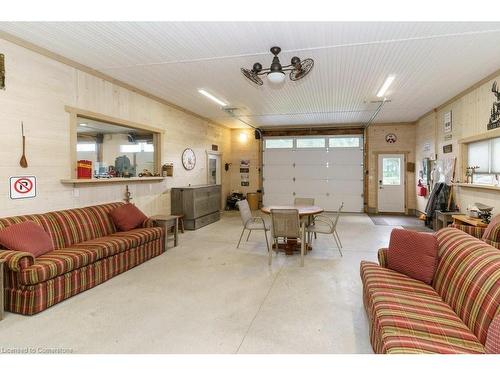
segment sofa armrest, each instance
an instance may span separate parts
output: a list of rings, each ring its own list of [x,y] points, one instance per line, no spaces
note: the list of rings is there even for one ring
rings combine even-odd
[[[454,224],[450,224],[449,227],[455,228],[460,230],[470,235],[479,239],[482,239],[482,237],[486,228],[467,225]]]
[[[489,240],[488,241],[487,239],[483,241],[490,245],[498,249],[500,249],[500,242],[497,242]]]
[[[18,272],[25,268],[26,268],[34,264],[35,261],[33,255],[30,253],[18,251],[10,250],[0,250],[0,259],[4,260],[6,267],[15,272]]]
[[[379,265],[385,268],[387,268],[387,248],[382,248],[378,250],[378,257]]]

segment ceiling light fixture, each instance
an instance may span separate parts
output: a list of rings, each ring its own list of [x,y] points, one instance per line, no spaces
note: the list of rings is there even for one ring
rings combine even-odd
[[[203,89],[199,89],[198,92],[208,98],[220,105],[224,107],[228,105],[227,103],[211,94],[205,90]]]
[[[392,83],[394,81],[395,77],[394,75],[389,75],[381,87],[377,94],[377,97],[381,98],[384,97],[385,94],[388,89]]]
[[[266,75],[270,83],[277,84],[284,82],[285,78],[285,71],[290,71],[289,77],[292,81],[296,81],[305,77],[312,69],[314,65],[314,60],[309,58],[302,60],[296,56],[292,57],[290,64],[285,66],[281,65],[278,55],[281,51],[280,47],[275,46],[270,49],[270,52],[274,55],[271,66],[269,68],[263,69],[262,64],[256,62],[251,69],[241,68],[242,74],[248,79],[259,86],[264,84],[259,75]]]

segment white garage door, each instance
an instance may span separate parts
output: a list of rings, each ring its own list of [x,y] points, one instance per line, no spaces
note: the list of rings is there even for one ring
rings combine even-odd
[[[363,212],[363,144],[361,135],[343,135],[344,136],[312,137],[264,138],[263,165],[263,202],[264,206],[273,205],[289,205],[293,203],[295,197],[304,197],[315,198],[315,204],[327,210],[335,211],[343,201],[345,212]]]

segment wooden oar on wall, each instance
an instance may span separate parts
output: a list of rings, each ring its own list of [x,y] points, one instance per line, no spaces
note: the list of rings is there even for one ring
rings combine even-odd
[[[21,122],[22,134],[22,140],[23,148],[22,155],[20,161],[20,165],[22,168],[26,168],[28,167],[28,163],[25,154],[25,144],[24,127],[23,122]]]

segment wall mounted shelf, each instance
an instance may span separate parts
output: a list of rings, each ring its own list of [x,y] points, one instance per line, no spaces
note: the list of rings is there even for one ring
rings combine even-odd
[[[122,178],[116,177],[118,178],[100,179],[62,179],[61,182],[63,184],[83,185],[100,184],[126,183],[147,182],[159,182],[163,181],[166,177],[138,177]]]
[[[455,183],[452,185],[467,188],[478,189],[495,190],[500,192],[500,186],[486,185],[481,184],[463,183]]]

